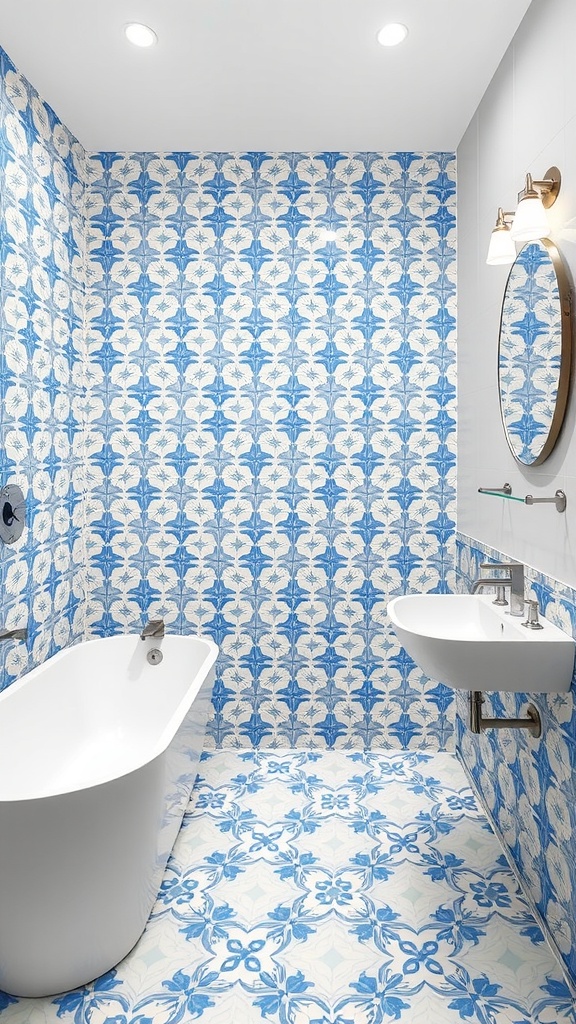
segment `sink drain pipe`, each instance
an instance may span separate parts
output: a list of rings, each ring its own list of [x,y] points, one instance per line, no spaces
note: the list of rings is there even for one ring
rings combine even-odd
[[[483,718],[482,713],[482,706],[484,702],[484,697],[482,691],[470,691],[470,709],[469,726],[472,733],[479,734],[487,729],[527,729],[533,737],[537,738],[541,736],[542,730],[541,719],[539,711],[533,704],[529,704],[527,710],[527,718]]]

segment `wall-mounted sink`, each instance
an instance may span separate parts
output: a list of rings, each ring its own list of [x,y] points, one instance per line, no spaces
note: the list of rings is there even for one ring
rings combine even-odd
[[[416,663],[427,675],[452,687],[465,690],[491,690],[530,693],[565,692],[569,690],[573,672],[576,643],[568,634],[541,616],[542,629],[534,630],[523,627],[521,617],[514,617],[506,610],[493,604],[493,595],[470,595],[420,594],[400,597],[390,600],[387,610],[401,644]]]

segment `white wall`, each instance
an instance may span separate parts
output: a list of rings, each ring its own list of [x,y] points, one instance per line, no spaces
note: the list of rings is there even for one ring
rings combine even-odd
[[[556,450],[543,465],[532,469],[519,466],[508,449],[500,419],[497,383],[497,354],[500,308],[509,268],[485,265],[489,237],[499,206],[513,210],[527,172],[540,179],[550,165],[558,165],[562,174],[561,193],[551,212],[552,236],[576,279],[576,3],[572,0],[534,0],[525,17],[458,149],[458,236],[459,246],[458,311],[459,323],[458,340],[459,422],[458,525],[459,531],[572,586],[576,585],[576,401],[573,393]],[[568,499],[567,514],[559,515],[553,506],[528,506],[477,494],[478,486],[500,486],[508,480],[515,494],[552,495],[557,488],[565,489]]]
[[[527,171],[539,179],[552,164],[562,172],[561,195],[551,210],[552,234],[572,276],[576,276],[576,0],[534,0],[458,148],[458,381],[459,389],[457,590],[468,590],[482,560],[512,557],[531,567],[526,583],[550,618],[576,636],[576,391],[574,380],[565,423],[556,449],[541,467],[521,468],[509,451],[500,419],[497,380],[497,357],[500,310],[509,267],[488,267],[484,261],[498,206],[514,210]],[[501,838],[516,865],[550,940],[554,943],[572,980],[576,982],[576,892],[572,881],[576,851],[576,691],[573,684],[570,693],[547,695],[487,693],[486,716],[524,717],[529,700],[537,704],[544,722],[540,740],[519,732],[489,730],[477,737],[466,727],[467,708],[463,693],[457,696],[456,745]],[[499,487],[508,480],[515,494],[552,495],[558,487],[567,491],[567,513],[559,515],[553,505],[530,506],[478,494],[478,486]]]

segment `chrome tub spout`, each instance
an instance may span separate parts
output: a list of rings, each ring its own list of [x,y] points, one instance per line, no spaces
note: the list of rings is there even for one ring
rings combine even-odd
[[[142,640],[149,638],[160,638],[164,637],[165,628],[163,619],[156,619],[152,620],[149,620],[146,624],[140,635]]]
[[[0,629],[0,641],[12,639],[17,640],[27,640],[27,628],[16,628],[11,630],[5,629]]]

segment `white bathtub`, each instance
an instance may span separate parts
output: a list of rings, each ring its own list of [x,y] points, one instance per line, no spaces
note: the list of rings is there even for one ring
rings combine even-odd
[[[138,635],[92,640],[61,652],[0,693],[0,989],[21,996],[51,995],[82,985],[107,971],[128,953],[144,930],[193,785],[209,708],[217,648],[211,641],[195,637],[173,636],[142,641]],[[162,663],[150,666],[145,655],[154,647],[163,651]]]

